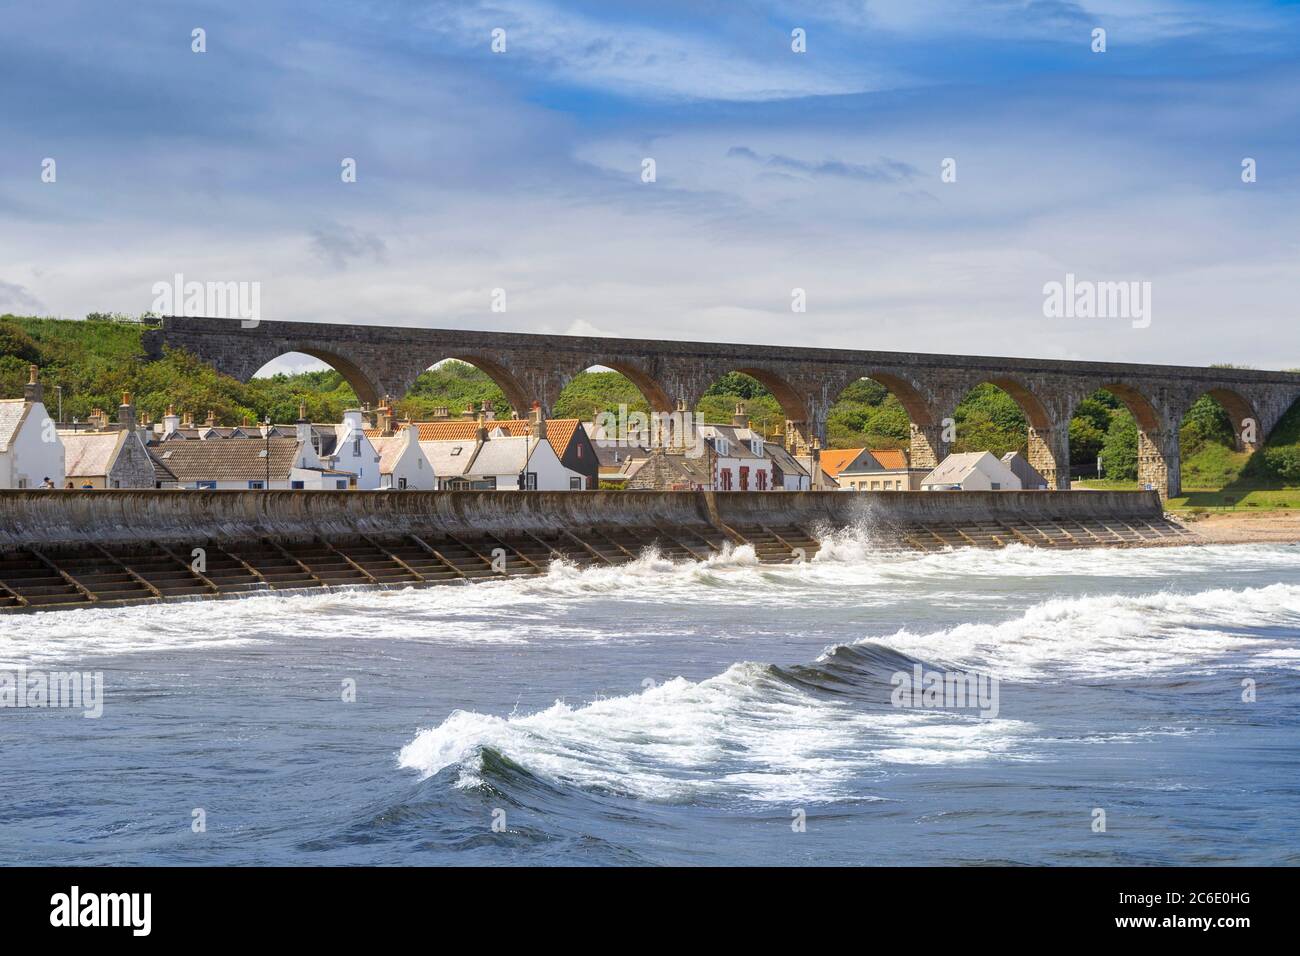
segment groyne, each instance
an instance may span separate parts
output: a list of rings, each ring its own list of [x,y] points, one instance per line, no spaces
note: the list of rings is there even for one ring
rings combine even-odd
[[[752,493],[652,492],[408,492],[25,490],[0,492],[0,612],[227,596],[257,591],[347,586],[404,587],[542,572],[557,557],[583,564],[624,564],[651,547],[672,558],[702,559],[736,545],[752,545],[761,561],[810,560],[827,533],[854,527],[884,548],[1002,547],[1013,543],[1044,547],[1127,546],[1170,543],[1187,533],[1164,517],[1155,492]]]

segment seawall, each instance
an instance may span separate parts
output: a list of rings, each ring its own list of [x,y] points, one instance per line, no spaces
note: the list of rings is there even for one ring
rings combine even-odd
[[[547,532],[562,528],[649,526],[713,527],[708,498],[713,497],[717,516],[726,526],[779,525],[852,526],[863,522],[963,524],[1040,519],[1160,518],[1162,508],[1155,492],[977,492],[945,493],[881,492],[868,495],[842,492],[765,493],[619,492],[524,492],[144,491],[127,490],[67,491],[0,491],[0,549],[85,544],[177,543],[269,537],[286,540],[413,532],[472,536],[480,533]]]
[[[1155,492],[765,493],[589,492],[56,491],[0,491],[0,612],[226,597],[254,592],[343,587],[414,587],[543,572],[555,558],[591,566],[627,564],[651,547],[673,560],[702,560],[736,546],[751,545],[760,561],[776,563],[813,559],[825,534],[852,527],[883,549],[941,550],[952,547],[1003,547],[1014,544],[1044,547],[1137,546],[1176,543],[1188,532],[1164,518]]]

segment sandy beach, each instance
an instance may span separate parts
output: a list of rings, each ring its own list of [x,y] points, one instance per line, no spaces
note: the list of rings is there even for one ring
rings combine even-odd
[[[1245,511],[1226,511],[1196,515],[1169,513],[1169,517],[1193,531],[1201,543],[1227,544],[1242,543],[1283,543],[1300,542],[1300,512],[1280,511],[1249,512]]]

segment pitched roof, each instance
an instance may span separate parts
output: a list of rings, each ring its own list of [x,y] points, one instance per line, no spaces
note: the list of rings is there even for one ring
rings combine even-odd
[[[463,476],[475,454],[476,442],[472,437],[468,439],[446,441],[432,440],[419,442],[421,449],[430,463],[436,476],[441,479]]]
[[[809,472],[805,466],[783,446],[775,442],[765,443],[765,452],[775,465],[786,475],[797,475],[810,476]]]
[[[418,427],[420,442],[453,440],[473,441],[478,425],[477,420],[456,420],[424,422],[413,423]],[[547,438],[560,456],[567,449],[581,423],[579,419],[546,419]],[[528,419],[487,419],[483,424],[490,431],[500,428],[507,437],[519,437],[531,434],[532,426]],[[366,434],[371,438],[382,435],[380,429],[366,429]]]
[[[263,439],[228,438],[218,441],[169,442],[150,447],[149,451],[180,481],[221,480],[263,480],[267,474],[267,458],[262,454],[269,444]],[[271,480],[287,480],[299,456],[300,448],[295,439],[271,438],[269,442]]]
[[[1024,489],[1035,490],[1046,487],[1047,483],[1046,478],[1021,454],[1017,451],[1011,451],[1002,457],[1001,462],[1020,479]]]
[[[839,473],[856,459],[865,449],[857,448],[855,449],[825,449],[821,451],[819,461],[821,467],[824,472],[832,477],[836,477]]]
[[[466,473],[474,475],[505,475],[516,474],[524,470],[538,440],[525,436],[511,436],[491,439],[479,445],[478,451]]]
[[[84,433],[66,433],[60,435],[65,451],[65,474],[67,478],[107,476],[115,463],[128,432],[120,430],[112,432]]]
[[[30,407],[30,403],[22,399],[0,400],[0,451],[6,451],[16,435]]]
[[[868,453],[886,470],[906,470],[909,466],[908,458],[906,452],[901,449],[873,449]]]
[[[978,468],[998,480],[1008,474],[1013,478],[1019,479],[989,451],[951,454],[922,480],[922,485],[933,484],[959,484]]]
[[[404,431],[392,436],[373,437],[369,438],[380,458],[380,474],[391,474],[401,457],[409,447]]]

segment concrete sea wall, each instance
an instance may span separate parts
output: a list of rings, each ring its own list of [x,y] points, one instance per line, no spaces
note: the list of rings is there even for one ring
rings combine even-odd
[[[846,527],[864,523],[906,524],[935,522],[956,525],[1032,520],[1159,519],[1163,509],[1155,492],[885,492],[865,494],[838,492],[771,493],[609,492],[409,492],[215,491],[0,491],[0,550],[30,547],[193,542],[199,540],[233,541],[268,538],[287,541],[398,533],[467,535],[631,527],[738,528],[781,525]]]

